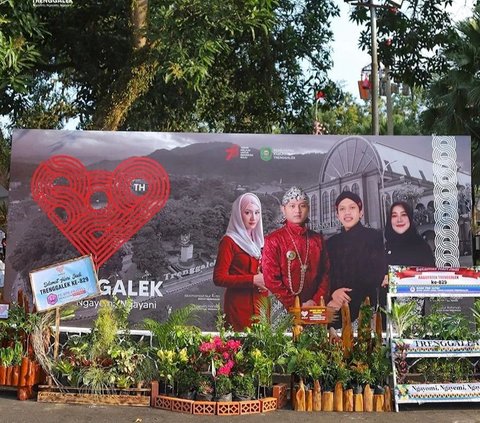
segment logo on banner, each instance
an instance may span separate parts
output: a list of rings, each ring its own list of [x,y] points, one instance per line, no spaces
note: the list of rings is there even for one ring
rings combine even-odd
[[[231,146],[233,147],[228,148],[225,150],[227,154],[226,155],[226,160],[228,161],[232,159],[240,156],[240,147],[237,145],[235,144]]]
[[[264,161],[270,161],[273,157],[273,152],[271,148],[269,147],[262,147],[260,150],[260,158]]]
[[[92,254],[94,263],[97,269],[111,257],[126,242],[157,213],[163,208],[169,198],[170,186],[168,174],[162,166],[154,160],[143,157],[133,157],[123,161],[112,171],[98,170],[87,170],[79,160],[70,156],[54,156],[40,164],[32,177],[31,186],[32,196],[49,218],[80,253],[85,255]]]

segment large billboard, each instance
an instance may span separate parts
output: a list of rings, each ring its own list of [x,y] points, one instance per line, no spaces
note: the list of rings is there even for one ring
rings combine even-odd
[[[146,317],[163,320],[174,310],[192,302],[204,310],[201,325],[204,330],[214,330],[217,308],[223,300],[223,289],[214,285],[212,279],[219,243],[225,233],[234,200],[242,193],[254,192],[262,202],[264,234],[268,234],[280,225],[280,201],[284,192],[293,185],[302,186],[310,198],[310,227],[327,238],[341,230],[335,208],[335,198],[344,190],[355,192],[364,200],[363,225],[383,231],[388,208],[395,200],[406,200],[413,208],[416,227],[434,252],[437,266],[463,266],[472,264],[471,233],[471,155],[469,136],[344,136],[217,134],[16,130],[13,137],[9,202],[7,263],[4,298],[15,300],[20,289],[31,295],[28,276],[29,271],[91,253],[97,268],[101,294],[133,299],[132,323],[139,323]],[[99,299],[81,301],[72,326],[90,326],[95,315]]]

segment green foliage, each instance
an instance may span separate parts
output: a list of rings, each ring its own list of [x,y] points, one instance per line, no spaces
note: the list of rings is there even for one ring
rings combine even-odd
[[[427,98],[427,108],[422,115],[425,128],[428,132],[450,135],[467,134],[472,136],[473,168],[473,178],[478,181],[480,174],[480,167],[476,164],[480,162],[480,151],[479,147],[480,137],[480,123],[478,111],[480,106],[480,85],[478,75],[480,68],[480,53],[479,48],[480,44],[480,5],[476,5],[473,16],[459,23],[449,36],[448,43],[440,52],[439,56],[444,60],[448,67],[447,71],[436,76],[428,89]]]
[[[324,373],[327,363],[327,358],[325,354],[321,352],[315,352],[305,348],[299,348],[289,361],[287,369],[289,373],[293,373],[304,380],[305,382],[319,380]]]
[[[270,360],[274,366],[284,368],[287,364],[289,355],[294,348],[291,337],[287,336],[286,332],[290,330],[293,324],[293,317],[289,313],[282,316],[274,322],[270,322],[269,317],[269,303],[268,298],[262,297],[258,305],[259,315],[252,317],[253,322],[250,328],[246,328],[246,336],[244,340],[244,349],[248,351],[259,350],[265,358]]]
[[[40,58],[40,44],[42,40],[47,34],[44,25],[40,23],[32,2],[18,2],[11,0],[0,1],[0,91],[4,100],[11,100],[14,92],[23,93],[27,87],[30,81],[29,71]]]
[[[232,393],[232,380],[227,376],[220,375],[214,379],[215,387],[215,394],[217,397],[225,395]]]
[[[404,82],[411,86],[426,86],[434,75],[446,70],[448,65],[442,56],[434,53],[440,48],[448,45],[452,22],[447,6],[451,5],[451,0],[420,0],[411,2],[404,2],[401,11],[394,8],[377,8],[377,30],[379,62],[389,66],[391,74],[396,80]],[[365,26],[360,35],[359,45],[363,50],[370,51],[370,17],[365,7],[352,8],[351,19]]]
[[[92,353],[93,357],[100,357],[108,355],[108,350],[116,343],[118,327],[113,308],[113,306],[108,300],[100,300],[100,305],[96,319],[95,319],[92,331]]]
[[[470,323],[464,315],[460,313],[445,313],[439,310],[439,305],[434,303],[431,312],[422,318],[422,330],[418,337],[422,339],[461,340],[477,340],[478,334],[471,330]]]
[[[419,318],[416,311],[417,304],[415,301],[411,301],[403,303],[402,302],[394,301],[392,304],[391,311],[386,313],[393,325],[394,332],[395,332],[397,337],[401,338],[404,337],[408,330],[414,327],[419,322]]]
[[[14,358],[15,354],[13,349],[9,347],[4,347],[6,348],[0,348],[0,365],[3,366],[7,367],[12,365]]]
[[[180,350],[186,348],[190,351],[197,348],[201,337],[201,333],[200,329],[194,326],[188,326],[188,322],[196,316],[198,309],[195,305],[190,304],[182,308],[173,311],[165,322],[161,322],[151,319],[145,319],[144,322],[145,329],[150,331],[153,336],[153,345],[159,349],[169,349],[176,348]]]
[[[232,390],[233,394],[237,397],[246,398],[255,398],[255,388],[254,379],[252,375],[248,374],[238,374],[232,377]]]

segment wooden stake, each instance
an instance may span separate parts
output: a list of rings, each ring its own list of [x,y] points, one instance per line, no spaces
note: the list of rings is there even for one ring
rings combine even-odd
[[[310,389],[309,389],[305,391],[306,399],[306,406],[305,404],[306,411],[313,411],[313,391]]]
[[[343,387],[341,382],[337,382],[335,386],[334,393],[334,411],[343,411]]]
[[[354,394],[354,411],[357,412],[363,412],[363,394]]]
[[[303,381],[303,379],[300,379],[299,387],[296,393],[296,411],[305,411],[306,407],[305,402],[305,387]]]
[[[333,411],[334,396],[333,392],[329,391],[325,392],[323,392],[322,397],[322,411]]]
[[[370,386],[370,385],[367,384],[364,389],[363,395],[364,399],[364,411],[367,412],[372,412],[373,410],[373,392]]]
[[[321,396],[321,391],[320,384],[318,380],[315,380],[314,384],[313,395],[313,411],[321,411],[321,403],[322,405]]]
[[[385,388],[384,399],[384,411],[387,412],[391,412],[392,410],[392,399],[391,390],[389,386],[386,386]]]
[[[58,306],[55,310],[55,330],[54,351],[54,361],[56,361],[58,357],[59,347],[59,340],[60,332],[59,328],[60,324],[60,309]]]
[[[378,412],[383,412],[384,410],[384,394],[374,394],[373,397],[373,411]]]
[[[344,406],[344,411],[347,412],[353,412],[354,410],[354,402],[353,389],[346,389],[348,390],[344,390],[344,402],[343,400]]]

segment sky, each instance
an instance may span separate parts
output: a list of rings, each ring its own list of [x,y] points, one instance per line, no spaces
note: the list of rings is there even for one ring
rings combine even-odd
[[[365,66],[370,64],[371,60],[369,54],[359,49],[358,44],[360,29],[355,23],[349,21],[349,11],[352,6],[349,5],[342,0],[337,1],[340,9],[340,17],[334,18],[332,22],[332,29],[334,33],[333,52],[332,56],[334,63],[334,68],[329,72],[329,77],[336,82],[343,83],[343,88],[348,91],[354,94],[355,98],[359,99],[358,87],[357,82],[361,75],[361,69]],[[455,20],[460,20],[472,15],[470,14],[475,0],[454,0],[451,8],[449,8]],[[408,0],[405,0],[404,4],[408,4]]]

